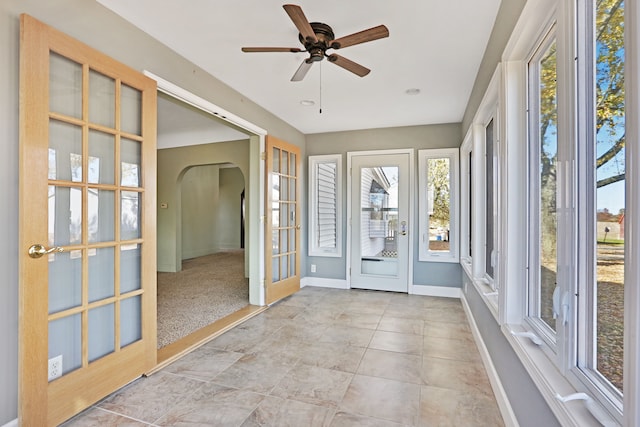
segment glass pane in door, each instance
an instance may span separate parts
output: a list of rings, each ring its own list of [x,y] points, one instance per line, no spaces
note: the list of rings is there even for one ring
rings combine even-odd
[[[120,346],[124,347],[137,341],[142,338],[141,325],[141,297],[139,295],[122,300],[120,307]]]
[[[360,197],[361,205],[361,228],[360,232],[361,264],[361,274],[398,277],[398,265],[397,261],[398,255],[397,243],[398,233],[398,199],[399,169],[396,165],[387,167],[362,167],[361,172]]]
[[[115,308],[114,304],[109,304],[95,308],[90,309],[88,315],[89,343],[88,353],[89,361],[92,362],[115,351]]]
[[[141,135],[142,99],[142,95],[140,91],[124,84],[121,84],[121,103],[120,107],[121,113],[121,130],[125,132],[137,135]]]
[[[57,357],[61,357],[62,373],[63,375],[82,367],[82,326],[81,315],[80,313],[50,321],[48,327],[48,355],[49,359]]]
[[[63,114],[75,118],[81,118],[82,114],[82,80],[83,74],[82,65],[51,51],[49,59],[50,70],[49,71],[49,105],[50,111]]]
[[[89,76],[89,118],[91,122],[113,128],[115,127],[115,90],[116,84],[115,80],[91,69]]]
[[[141,165],[141,144],[140,142],[122,138],[121,141],[121,185],[129,187],[140,187],[141,185],[140,179]]]
[[[48,288],[49,310],[49,314],[55,313],[81,305],[82,301],[82,260],[80,251],[73,251],[62,253],[53,253],[48,255],[48,264],[49,284]]]

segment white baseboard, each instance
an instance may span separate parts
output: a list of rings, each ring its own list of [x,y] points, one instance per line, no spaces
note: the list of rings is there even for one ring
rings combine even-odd
[[[519,424],[504,388],[499,377],[487,348],[483,340],[467,301],[464,293],[460,293],[460,299],[477,346],[479,351],[500,411],[506,427],[519,427]]]
[[[309,276],[301,278],[301,287],[308,286],[324,287],[328,288],[345,289],[351,289],[347,281],[343,279],[333,279],[313,277],[307,277]]]
[[[461,289],[453,287],[432,286],[426,285],[411,285],[409,289],[409,294],[438,297],[459,298],[461,297]]]
[[[18,420],[17,418],[7,423],[3,426],[1,427],[18,427]]]

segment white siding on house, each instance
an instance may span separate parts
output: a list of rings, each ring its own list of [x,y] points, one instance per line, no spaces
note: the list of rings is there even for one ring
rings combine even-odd
[[[370,168],[362,168],[361,173],[361,220],[360,224],[361,242],[361,257],[376,256],[384,250],[384,237],[370,237],[371,215],[369,211],[363,210],[372,206],[371,203],[369,191],[374,180],[374,169]]]

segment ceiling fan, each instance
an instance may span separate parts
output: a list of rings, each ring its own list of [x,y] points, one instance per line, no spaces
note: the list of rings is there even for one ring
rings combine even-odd
[[[298,48],[276,47],[243,47],[242,52],[288,52],[293,53],[308,52],[310,57],[304,60],[290,81],[301,81],[314,63],[322,60],[326,57],[329,61],[361,77],[366,76],[371,70],[336,53],[326,54],[327,50],[331,49],[335,50],[350,46],[388,37],[389,32],[386,26],[381,25],[349,35],[336,39],[332,29],[329,25],[317,22],[309,22],[305,16],[300,6],[286,3],[283,7],[299,31],[299,40],[304,45],[304,49]]]

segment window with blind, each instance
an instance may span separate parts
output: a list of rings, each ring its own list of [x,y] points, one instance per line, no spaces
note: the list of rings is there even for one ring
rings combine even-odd
[[[317,256],[338,257],[342,256],[341,188],[342,160],[340,155],[309,156],[309,256]]]

